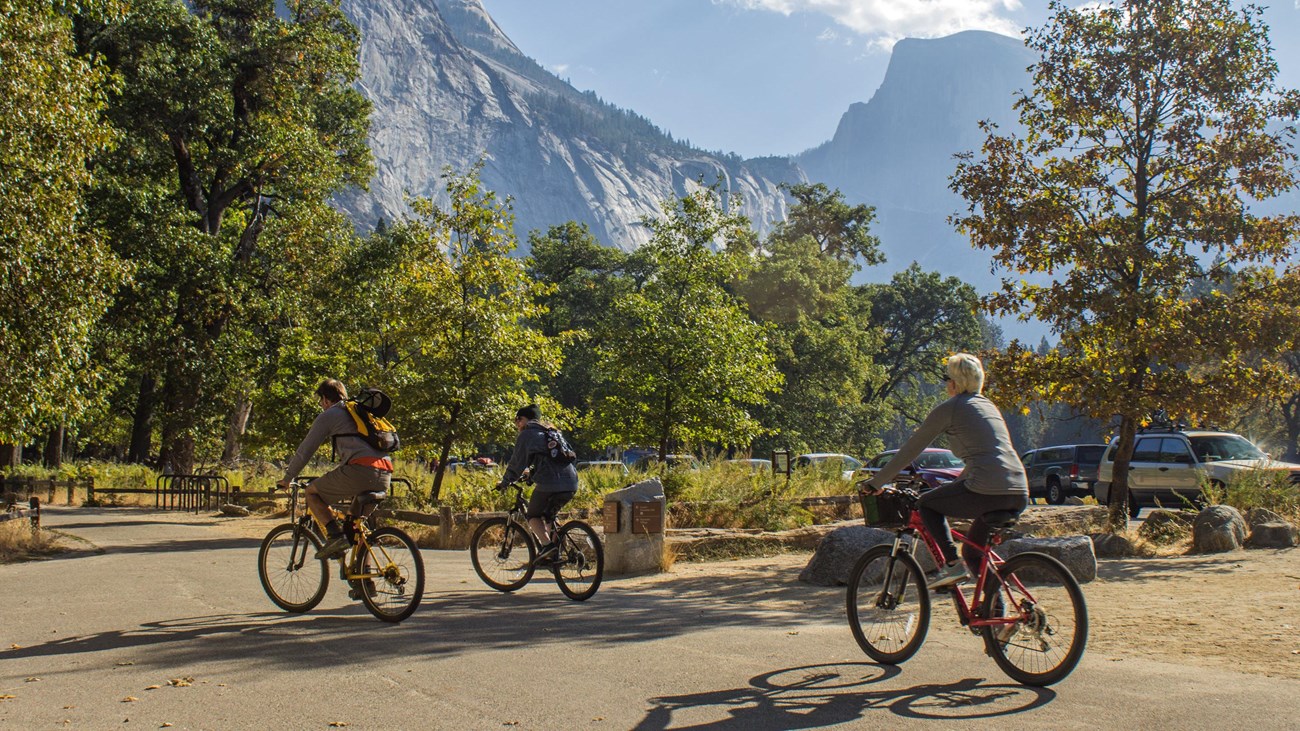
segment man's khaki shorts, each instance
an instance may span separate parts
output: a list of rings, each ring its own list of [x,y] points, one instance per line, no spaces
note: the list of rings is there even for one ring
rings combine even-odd
[[[367,466],[344,464],[333,469],[324,475],[312,481],[311,485],[322,499],[331,503],[346,502],[362,492],[379,491],[386,491],[390,488],[391,472]]]

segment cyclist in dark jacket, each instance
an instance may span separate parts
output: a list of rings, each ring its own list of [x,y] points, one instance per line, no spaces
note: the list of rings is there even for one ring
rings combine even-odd
[[[556,547],[544,516],[553,516],[572,499],[578,487],[577,471],[572,464],[558,465],[549,458],[546,430],[554,426],[541,421],[540,408],[535,404],[522,407],[516,413],[515,424],[518,434],[515,447],[498,488],[503,489],[527,471],[534,488],[526,514],[530,528],[541,544],[536,563],[543,565],[554,555]]]
[[[967,539],[979,544],[987,542],[988,530],[982,520],[984,513],[996,511],[1022,512],[1028,504],[1028,484],[1023,466],[1013,447],[1004,419],[996,406],[982,394],[984,371],[978,357],[960,352],[948,358],[944,379],[949,399],[938,405],[888,463],[871,478],[864,492],[873,494],[890,481],[941,434],[947,434],[952,452],[965,462],[965,468],[955,480],[922,494],[917,505],[927,529],[939,544],[946,562],[929,586],[935,589],[971,579],[967,566],[959,558],[946,516],[974,519]],[[979,557],[971,552],[967,562],[977,564]]]

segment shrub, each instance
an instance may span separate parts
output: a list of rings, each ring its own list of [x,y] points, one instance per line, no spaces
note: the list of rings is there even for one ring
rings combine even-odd
[[[1212,505],[1225,505],[1233,507],[1244,513],[1251,508],[1265,508],[1281,515],[1294,522],[1300,518],[1300,486],[1290,483],[1290,475],[1285,472],[1261,469],[1244,471],[1228,485],[1203,484],[1202,489],[1207,502]]]

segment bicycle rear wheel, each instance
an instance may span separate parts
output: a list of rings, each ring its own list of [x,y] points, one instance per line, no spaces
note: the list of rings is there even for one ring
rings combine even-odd
[[[473,534],[470,545],[471,559],[476,572],[485,583],[498,591],[511,592],[523,587],[532,577],[534,570],[532,563],[536,555],[536,546],[526,531],[515,522],[499,517],[490,519],[480,524]]]
[[[327,561],[312,558],[323,544],[314,533],[287,522],[272,529],[263,540],[258,557],[259,578],[266,594],[275,604],[286,611],[299,613],[308,611],[318,605],[326,593],[329,578]]]
[[[602,545],[594,529],[580,521],[571,521],[560,528],[556,538],[558,550],[551,569],[562,592],[572,600],[583,601],[595,594],[602,582],[604,558]]]
[[[912,657],[920,648],[927,634],[930,615],[930,599],[922,569],[913,556],[907,553],[892,555],[892,545],[880,545],[868,550],[859,560],[851,572],[846,593],[846,609],[853,636],[862,650],[875,661],[885,664],[898,664]]]
[[[424,589],[425,577],[421,553],[413,540],[403,531],[389,526],[370,533],[366,540],[368,547],[361,555],[356,567],[358,573],[375,576],[358,580],[360,598],[368,610],[378,619],[389,622],[399,622],[410,616],[419,607]]]
[[[1026,685],[1043,686],[1053,684],[1069,675],[1082,657],[1087,640],[1088,620],[1083,594],[1077,581],[1065,566],[1050,556],[1039,553],[1023,553],[1012,557],[996,570],[1001,582],[991,573],[988,580],[992,583],[982,602],[982,616],[987,618],[1014,617],[1015,624],[997,625],[981,628],[987,651],[1008,676]]]

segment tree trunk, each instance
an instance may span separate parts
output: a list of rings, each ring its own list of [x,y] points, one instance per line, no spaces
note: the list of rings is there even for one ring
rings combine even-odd
[[[43,455],[43,463],[46,468],[57,468],[61,466],[63,455],[63,446],[65,434],[65,425],[61,424],[56,428],[51,430],[46,443]]]
[[[1112,480],[1109,493],[1109,527],[1112,533],[1127,529],[1129,492],[1128,485],[1129,469],[1134,448],[1137,423],[1135,418],[1127,415],[1121,417],[1120,434],[1116,447],[1112,471]]]
[[[438,458],[438,463],[434,474],[434,478],[430,496],[431,503],[436,504],[439,499],[441,487],[446,469],[452,442],[449,437],[443,441]]]
[[[240,398],[230,417],[221,464],[232,468],[240,458],[242,437],[245,433],[248,421],[251,413],[252,403],[248,395],[244,394]]]
[[[21,445],[4,444],[0,444],[0,469],[11,469],[21,465]]]
[[[133,463],[143,463],[148,460],[151,452],[151,443],[154,417],[157,401],[157,379],[152,373],[145,373],[141,378],[132,424],[130,445],[126,461]]]
[[[1282,404],[1282,409],[1287,435],[1285,452],[1282,458],[1283,461],[1294,462],[1300,460],[1300,394],[1296,394]]]

